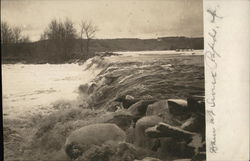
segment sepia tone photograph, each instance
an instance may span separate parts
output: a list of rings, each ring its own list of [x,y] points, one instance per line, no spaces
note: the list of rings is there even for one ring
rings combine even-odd
[[[204,65],[203,0],[91,0],[1,0],[1,44],[3,137],[4,161],[24,160],[29,161],[37,160],[42,161],[206,161],[205,79]]]

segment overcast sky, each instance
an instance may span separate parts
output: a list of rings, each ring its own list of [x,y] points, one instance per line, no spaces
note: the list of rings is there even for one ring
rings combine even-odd
[[[23,33],[30,36],[31,40],[35,41],[39,39],[40,35],[47,26],[50,21],[54,18],[63,20],[67,17],[71,19],[75,23],[75,27],[78,28],[81,20],[90,20],[98,26],[99,30],[96,34],[96,38],[153,38],[167,36],[180,36],[199,37],[203,36],[203,23],[202,0],[1,0],[1,21],[7,21],[9,24],[23,27]]]

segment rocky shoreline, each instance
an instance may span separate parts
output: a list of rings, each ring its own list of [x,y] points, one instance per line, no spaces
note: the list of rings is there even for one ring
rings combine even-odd
[[[205,117],[204,113],[198,111],[204,111],[204,97],[195,97],[191,97],[186,100],[178,99],[160,100],[146,106],[145,103],[149,101],[147,99],[143,104],[141,100],[136,103],[131,105],[128,109],[118,110],[113,112],[113,116],[102,123],[95,124],[81,128],[73,132],[67,139],[65,147],[67,155],[71,157],[71,159],[84,160],[106,160],[115,161],[119,159],[124,160],[133,161],[131,160],[141,159],[144,161],[157,161],[185,159],[190,161],[205,160],[206,158],[205,129]],[[99,151],[91,152],[93,154],[85,156],[88,152],[100,147]],[[132,101],[132,96],[127,95],[125,101]],[[123,151],[130,151],[121,155],[120,148],[123,148]],[[99,159],[95,159],[98,155]],[[131,150],[135,153],[130,153]],[[113,141],[111,145],[109,142]],[[118,132],[124,130],[124,132]],[[114,128],[109,128],[110,126]],[[122,139],[117,139],[117,137]]]

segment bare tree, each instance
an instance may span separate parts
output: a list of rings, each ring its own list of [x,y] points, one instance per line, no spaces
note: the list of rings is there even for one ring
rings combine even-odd
[[[22,31],[21,27],[14,26],[10,26],[7,22],[1,22],[1,44],[16,44],[29,41],[28,38],[29,40],[28,36],[24,36],[22,35]]]
[[[52,20],[48,26],[48,27],[40,37],[40,40],[44,40],[48,39],[54,46],[57,54],[64,54],[64,56],[63,56],[65,60],[67,59],[70,53],[73,49],[74,44],[73,39],[77,38],[76,37],[76,30],[73,23],[70,19],[67,19],[63,22],[62,22],[55,19],[53,20]],[[62,58],[61,55],[57,55],[58,57],[56,58]]]
[[[21,35],[21,28],[19,27],[13,27],[12,31],[13,35],[13,39],[14,43],[18,43],[21,42],[21,38],[22,40]]]
[[[98,30],[97,26],[93,25],[91,21],[82,21],[81,24],[81,28],[80,32],[81,42],[80,49],[82,53],[83,49],[83,38],[85,35],[86,41],[86,53],[88,56],[89,52],[90,44],[90,40],[94,38],[95,36],[95,34]]]
[[[1,22],[1,44],[5,44],[12,43],[13,39],[13,35],[12,30],[8,23],[6,22]]]
[[[75,30],[73,22],[70,19],[66,19],[64,22],[63,27],[64,34],[62,35],[64,40],[64,48],[65,54],[70,53],[72,50],[74,45],[74,41],[73,41],[76,37],[76,28]]]
[[[29,37],[27,36],[23,36],[22,33],[22,28],[17,26],[12,26],[10,25],[6,22],[1,22],[1,51],[4,56],[15,56],[20,55],[21,52],[25,51],[26,54],[28,50],[27,48],[28,47],[21,43],[25,43],[29,42]]]

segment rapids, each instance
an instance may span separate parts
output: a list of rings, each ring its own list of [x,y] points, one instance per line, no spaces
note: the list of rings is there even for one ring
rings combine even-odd
[[[55,156],[62,147],[66,138],[74,129],[94,123],[103,122],[108,116],[107,110],[112,102],[127,95],[133,96],[136,99],[154,99],[185,98],[191,94],[204,94],[204,64],[202,51],[174,52],[176,51],[144,51],[142,52],[116,52],[121,55],[117,55],[106,57],[99,56],[92,58],[81,64],[62,64],[58,65],[46,64],[41,65],[15,64],[6,64],[2,66],[3,103],[4,135],[5,159],[10,160],[29,160],[50,159],[52,155]]]

